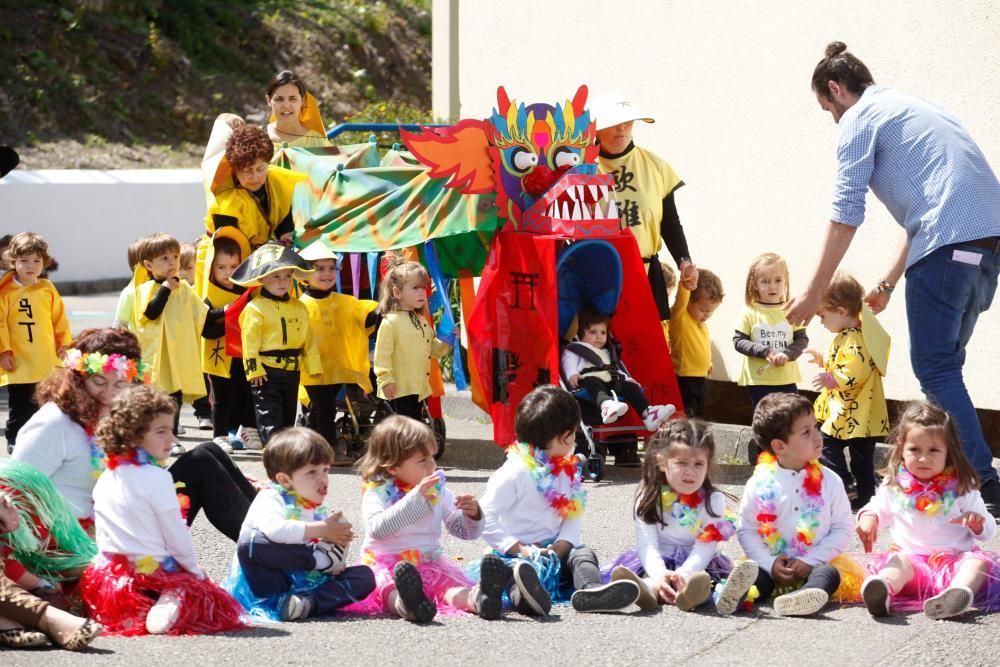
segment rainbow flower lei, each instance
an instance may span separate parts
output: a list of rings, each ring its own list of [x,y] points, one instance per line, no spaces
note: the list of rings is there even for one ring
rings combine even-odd
[[[563,519],[581,516],[585,505],[586,497],[577,457],[572,455],[556,458],[549,458],[544,451],[527,443],[519,442],[507,447],[507,456],[519,458],[526,467],[534,482],[538,491],[543,494],[550,505]]]
[[[924,514],[929,517],[948,514],[958,496],[958,477],[954,467],[948,467],[939,474],[927,481],[922,481],[916,478],[904,465],[900,464],[897,469],[896,478],[899,488],[894,495],[897,507],[908,509]]]
[[[65,351],[63,362],[63,367],[76,372],[87,375],[95,375],[109,373],[115,373],[120,379],[135,383],[149,383],[151,375],[151,366],[146,362],[140,359],[133,359],[121,354],[114,353],[110,355],[100,352],[83,353],[78,348],[71,348]]]
[[[719,542],[726,541],[736,533],[736,517],[731,511],[727,510],[719,521],[711,522],[704,524],[701,518],[701,508],[705,501],[704,491],[700,489],[694,494],[677,494],[671,490],[668,484],[664,484],[661,491],[661,506],[664,512],[679,521],[680,526],[687,526],[698,542]]]
[[[388,500],[390,505],[394,505],[413,489],[415,485],[408,485],[395,478],[390,478],[368,481],[363,486],[363,490],[374,489],[381,495]],[[443,487],[446,481],[443,469],[436,469],[435,474],[438,478],[438,482],[434,485],[426,496],[429,505],[433,507],[439,503]]]
[[[137,448],[133,448],[124,454],[118,454],[108,455],[106,460],[107,468],[113,470],[122,465],[133,465],[137,466],[144,465],[152,465],[162,468],[166,467],[163,462],[150,455],[144,450]]]
[[[92,429],[87,428],[86,435],[90,452],[91,477],[95,480],[99,478],[102,473],[107,467],[105,462],[106,458],[104,451],[97,443]]]
[[[761,452],[754,473],[756,480],[758,533],[770,550],[771,555],[776,556],[786,554],[798,557],[804,555],[815,540],[815,532],[819,525],[819,516],[825,504],[822,494],[822,484],[823,474],[821,464],[815,460],[808,463],[805,468],[805,478],[803,482],[803,493],[800,499],[801,513],[795,525],[795,533],[790,542],[783,537],[777,527],[777,500],[780,494],[777,478],[777,458],[769,452]]]
[[[284,501],[286,514],[285,518],[289,520],[302,520],[302,516],[303,510],[308,510],[312,512],[315,520],[325,519],[328,515],[327,509],[323,503],[318,503],[308,500],[292,489],[287,489],[281,485],[276,483],[271,483],[270,487],[277,491]]]

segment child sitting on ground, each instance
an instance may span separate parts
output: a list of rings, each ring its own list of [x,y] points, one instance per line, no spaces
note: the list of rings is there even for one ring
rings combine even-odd
[[[219,324],[207,321],[208,309],[197,297],[192,287],[178,276],[180,245],[176,239],[166,234],[158,233],[147,238],[139,249],[139,261],[134,278],[136,292],[133,311],[132,327],[140,343],[144,359],[152,368],[152,384],[172,398],[176,404],[174,427],[175,436],[179,434],[179,414],[183,401],[191,401],[205,394],[205,381],[199,365],[201,337],[206,328]],[[176,441],[172,452],[175,456],[184,453],[184,449]]]
[[[119,396],[97,427],[96,438],[107,454],[107,467],[96,483],[93,494],[97,546],[101,556],[82,574],[80,592],[90,616],[103,624],[109,634],[131,635],[152,634],[203,634],[240,628],[240,606],[231,596],[208,579],[198,563],[172,476],[163,466],[172,451],[175,402],[145,384],[127,390]]]
[[[483,511],[473,495],[455,496],[446,486],[443,472],[435,469],[436,440],[429,426],[408,417],[394,415],[377,424],[367,442],[367,451],[358,464],[365,488],[362,504],[365,526],[363,558],[375,571],[377,587],[367,603],[373,610],[389,612],[411,621],[425,623],[433,618],[442,604],[456,610],[478,614],[482,619],[498,619],[502,610],[502,594],[507,581],[507,568],[501,559],[487,554],[480,562],[481,581],[475,586],[443,551],[441,544],[442,525],[454,536],[466,540],[478,540],[483,528]]]
[[[566,345],[561,358],[562,370],[571,389],[581,388],[587,390],[588,400],[598,407],[604,424],[613,423],[626,413],[630,404],[640,414],[647,430],[653,432],[675,412],[674,405],[650,405],[640,385],[627,371],[620,358],[619,346],[611,338],[609,331],[610,317],[586,306],[578,315],[578,333],[577,340]]]
[[[350,464],[355,459],[345,446],[338,443],[336,420],[338,395],[345,384],[356,384],[368,393],[372,390],[368,352],[368,340],[378,321],[377,302],[335,292],[339,264],[336,256],[322,243],[314,243],[300,253],[300,257],[310,261],[315,272],[310,276],[301,300],[308,310],[312,330],[319,349],[323,368],[321,376],[303,377],[302,382],[310,403],[307,425],[320,433],[335,449],[337,460],[333,465]]]
[[[757,578],[758,566],[751,560],[742,560],[734,569],[732,561],[718,550],[719,545],[735,534],[736,517],[726,510],[726,496],[714,488],[708,474],[714,463],[715,444],[707,424],[701,421],[678,420],[661,429],[647,442],[642,479],[636,492],[635,519],[636,548],[625,553],[616,560],[611,569],[611,580],[628,579],[639,584],[641,593],[637,603],[644,610],[656,609],[659,603],[674,604],[681,610],[689,611],[706,602],[715,593],[715,607],[720,616],[732,614]],[[701,270],[699,288],[704,282],[707,271]]]
[[[512,583],[507,590],[516,611],[530,615],[548,615],[552,599],[565,601],[567,589],[571,591],[571,604],[577,612],[615,611],[626,608],[637,601],[641,589],[634,581],[623,580],[602,584],[597,555],[580,540],[585,497],[578,459],[574,455],[576,429],[580,422],[579,404],[567,391],[551,385],[543,385],[528,393],[518,406],[514,429],[519,441],[507,448],[506,461],[489,479],[482,503],[487,522],[482,536],[512,567]]]
[[[61,351],[71,343],[70,328],[62,300],[52,283],[41,276],[48,261],[48,245],[41,236],[31,232],[22,232],[12,238],[5,254],[13,269],[0,277],[0,386],[7,386],[9,410],[5,428],[8,453],[12,452],[19,429],[39,410],[34,398],[35,387],[59,365]]]
[[[261,286],[239,316],[244,368],[251,390],[260,440],[265,447],[276,431],[294,425],[297,409],[297,394],[302,370],[308,375],[318,375],[322,370],[318,349],[311,331],[308,309],[291,293],[294,277],[307,278],[312,272],[311,266],[293,251],[277,243],[266,243],[253,252],[237,269],[231,278],[232,283],[245,287]]]
[[[825,358],[815,350],[805,350],[823,370],[814,377],[812,386],[821,393],[813,404],[823,437],[823,462],[840,476],[847,488],[855,484],[857,496],[851,508],[858,509],[869,501],[875,492],[874,454],[877,441],[889,432],[888,414],[881,377],[886,373],[890,339],[869,310],[862,315],[863,287],[849,275],[837,272],[824,293],[818,314],[823,326],[835,334]],[[850,453],[850,469],[843,453],[846,446]]]
[[[739,540],[746,554],[760,565],[755,584],[762,600],[768,599],[775,590],[801,586],[798,590],[781,594],[774,600],[774,611],[779,615],[811,615],[821,610],[841,584],[841,574],[831,563],[849,544],[853,525],[850,507],[841,479],[818,461],[822,453],[822,443],[810,401],[797,394],[777,393],[765,396],[758,404],[753,419],[754,434],[762,450],[752,477],[747,483],[740,505]]]
[[[690,418],[703,417],[707,391],[707,378],[712,368],[711,338],[706,322],[712,316],[724,297],[722,285],[717,275],[706,269],[700,268],[698,285],[695,290],[688,290],[683,284],[678,287],[677,296],[671,309],[670,347],[672,360],[686,415]]]
[[[250,390],[243,367],[242,359],[228,355],[224,328],[216,337],[204,337],[202,341],[202,368],[207,375],[214,400],[212,406],[213,440],[222,450],[244,449],[244,444],[236,432],[256,435],[256,422]],[[213,236],[205,257],[204,270],[207,279],[198,282],[202,285],[204,301],[210,310],[210,317],[224,318],[226,309],[247,290],[231,282],[231,277],[249,251],[249,244],[236,227],[221,227]],[[251,435],[248,440],[255,441]]]
[[[329,466],[333,458],[332,450],[323,438],[309,428],[291,428],[276,434],[263,453],[263,464],[271,483],[257,494],[242,525],[231,572],[224,585],[253,617],[287,621],[328,614],[363,599],[374,589],[375,579],[367,566],[345,567],[345,553],[352,540],[351,525],[343,520],[340,512],[329,513],[323,503],[329,488]]]
[[[867,553],[872,552],[880,528],[889,527],[893,543],[892,549],[875,557],[868,567],[871,574],[862,585],[862,597],[869,612],[876,617],[889,616],[892,607],[910,610],[921,608],[932,619],[949,618],[963,613],[973,605],[989,611],[1000,611],[1000,557],[977,546],[993,539],[997,531],[996,522],[987,510],[979,490],[978,476],[963,452],[953,418],[938,406],[921,402],[910,405],[903,414],[892,438],[893,450],[884,473],[885,480],[869,503],[858,512],[857,531]]]

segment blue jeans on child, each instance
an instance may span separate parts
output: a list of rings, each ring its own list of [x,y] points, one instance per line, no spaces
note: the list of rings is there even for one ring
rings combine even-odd
[[[952,415],[958,428],[963,450],[984,483],[999,478],[992,466],[992,453],[985,440],[979,420],[963,379],[963,367],[966,357],[966,346],[971,337],[979,315],[990,307],[996,290],[1000,265],[1000,242],[991,249],[968,243],[960,243],[939,248],[909,267],[906,272],[906,303],[910,343],[911,365],[925,395],[939,404]]]

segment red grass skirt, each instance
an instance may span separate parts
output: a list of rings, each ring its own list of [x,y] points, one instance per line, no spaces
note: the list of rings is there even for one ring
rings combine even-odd
[[[119,554],[99,556],[85,571],[80,581],[79,589],[89,615],[104,626],[106,634],[127,636],[146,635],[146,615],[161,593],[174,590],[182,599],[178,620],[166,635],[207,634],[244,627],[240,617],[242,609],[238,602],[224,590],[207,578],[200,580],[184,570],[168,571],[161,567],[149,574],[138,573],[127,557]]]
[[[913,567],[914,575],[910,582],[900,591],[892,596],[891,604],[894,609],[905,611],[918,611],[922,609],[923,602],[948,588],[962,563],[972,560],[982,561],[988,564],[985,583],[976,595],[972,605],[978,608],[993,611],[1000,610],[1000,558],[994,553],[974,549],[973,551],[954,554],[948,553],[939,553],[928,556],[891,551],[874,555],[867,567],[869,574],[877,574],[891,557],[895,555],[905,556]]]
[[[374,591],[364,600],[344,608],[348,612],[376,614],[387,612],[386,597],[395,587],[393,576],[393,569],[398,562],[405,560],[414,564],[420,573],[425,594],[437,605],[440,615],[454,615],[467,613],[446,604],[444,597],[445,592],[451,588],[472,587],[473,583],[458,565],[443,556],[428,558],[409,553],[376,555],[368,551],[363,557],[362,563],[369,566],[374,573],[376,584]]]

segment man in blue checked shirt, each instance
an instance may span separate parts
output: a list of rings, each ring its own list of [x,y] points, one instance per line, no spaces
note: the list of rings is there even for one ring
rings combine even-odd
[[[876,314],[885,308],[900,276],[906,275],[906,302],[912,367],[924,393],[947,410],[955,418],[963,448],[981,478],[981,492],[991,514],[1000,517],[1000,482],[992,464],[992,456],[962,376],[966,348],[980,314],[990,307],[996,290],[1000,265],[1000,183],[977,145],[954,116],[925,100],[875,84],[867,67],[840,42],[833,42],[813,72],[812,87],[821,107],[840,125],[837,174],[833,211],[819,264],[806,290],[788,304],[788,321],[805,325],[816,312],[823,292],[864,219],[866,191],[870,188],[907,233],[883,278],[865,299]]]

